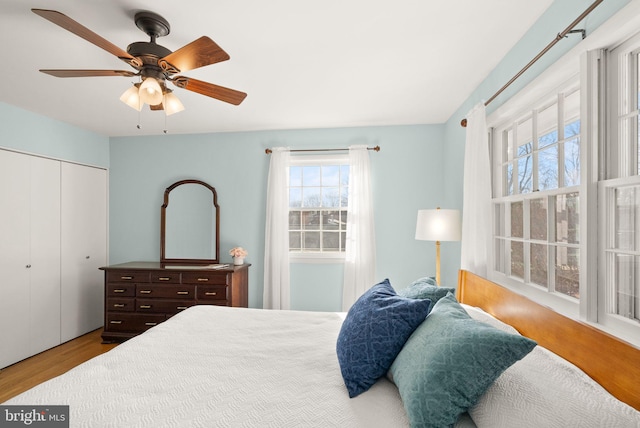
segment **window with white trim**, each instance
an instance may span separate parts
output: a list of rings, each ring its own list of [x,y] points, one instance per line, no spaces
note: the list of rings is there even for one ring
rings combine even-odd
[[[579,300],[580,292],[579,279],[580,257],[579,211],[580,189],[580,99],[579,82],[575,80],[536,105],[494,129],[492,141],[493,167],[494,254],[495,270],[515,281],[551,293],[557,293]]]
[[[601,328],[640,346],[640,34],[607,50],[592,50],[574,58],[575,69],[567,69],[568,61],[560,62],[566,68],[552,66],[540,84],[518,95],[488,118],[492,154],[493,260],[489,270],[490,278],[550,306],[569,316],[597,324]],[[554,87],[553,79],[557,88],[546,95],[535,89]]]
[[[640,115],[640,37],[636,36],[612,50],[607,56],[609,83],[608,128],[610,133],[607,143],[601,148],[606,158],[606,166],[603,179],[599,183],[600,216],[602,241],[599,266],[601,266],[600,289],[598,306],[599,322],[617,329],[637,328],[640,321],[640,157],[639,143]]]
[[[348,196],[349,170],[349,155],[313,156],[297,156],[292,160],[289,170],[289,243],[290,253],[293,257],[310,258],[343,258],[345,250]]]

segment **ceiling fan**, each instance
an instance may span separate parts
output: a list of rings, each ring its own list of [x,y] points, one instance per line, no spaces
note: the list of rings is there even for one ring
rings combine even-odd
[[[175,86],[238,106],[246,97],[246,93],[176,74],[230,59],[227,53],[208,37],[203,36],[173,52],[163,46],[157,44],[156,39],[167,35],[170,31],[169,23],[161,16],[152,12],[144,11],[136,13],[134,19],[137,27],[146,33],[150,38],[150,42],[135,42],[129,45],[126,52],[59,11],[40,9],[30,9],[36,14],[67,30],[114,55],[134,68],[137,72],[117,70],[40,69],[41,72],[57,77],[83,77],[122,76],[127,77],[140,76],[142,82],[136,83],[121,96],[120,100],[134,109],[140,111],[145,103],[153,110],[163,110],[168,115],[184,110],[184,106],[166,85],[167,81],[172,82]]]

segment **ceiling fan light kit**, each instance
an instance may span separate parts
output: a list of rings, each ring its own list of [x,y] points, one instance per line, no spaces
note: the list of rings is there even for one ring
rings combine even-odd
[[[176,95],[166,86],[166,82],[171,82],[177,87],[238,106],[246,97],[246,93],[176,74],[224,61],[230,58],[228,54],[208,37],[203,36],[175,51],[170,50],[156,43],[156,38],[168,35],[170,31],[169,23],[161,16],[152,12],[144,11],[136,13],[134,19],[137,27],[146,33],[150,38],[150,42],[134,42],[129,45],[126,52],[67,16],[57,11],[41,9],[32,9],[33,12],[114,55],[138,71],[137,73],[120,70],[54,70],[40,69],[43,73],[58,77],[140,76],[142,83],[136,83],[121,95],[120,101],[140,112],[145,102],[153,110],[164,110],[167,116],[186,109]]]

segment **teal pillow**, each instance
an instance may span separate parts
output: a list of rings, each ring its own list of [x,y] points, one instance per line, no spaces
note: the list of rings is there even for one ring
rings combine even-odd
[[[427,318],[412,334],[390,368],[390,376],[398,388],[412,427],[444,427],[454,424],[462,413],[475,404],[486,390],[502,372],[526,355],[536,346],[535,342],[523,336],[507,333],[486,324],[473,320],[450,293],[437,302]]]
[[[342,375],[350,397],[354,397],[366,391],[381,377],[385,375],[406,341],[420,323],[425,320],[432,305],[431,301],[400,298],[386,279],[364,293],[350,308],[339,333],[336,349]]]
[[[433,277],[424,277],[415,281],[406,288],[398,291],[398,295],[408,298],[419,299],[430,299],[434,304],[449,293],[455,293],[455,288],[439,287]]]

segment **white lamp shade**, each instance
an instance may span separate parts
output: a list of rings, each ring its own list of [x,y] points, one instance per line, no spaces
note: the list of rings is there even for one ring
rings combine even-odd
[[[179,112],[184,110],[185,108],[177,96],[176,96],[171,92],[167,91],[164,96],[163,101],[163,107],[166,115],[168,116]]]
[[[419,210],[418,213],[415,238],[417,240],[442,241],[459,241],[461,238],[461,230],[460,211],[448,209],[431,209],[429,210]]]
[[[156,79],[151,77],[147,77],[142,83],[139,90],[139,94],[141,101],[150,105],[150,106],[154,106],[162,103],[163,99],[163,95],[161,86]]]
[[[137,111],[141,111],[143,102],[142,104],[141,100],[140,100],[138,87],[132,86],[126,91],[121,95],[120,100],[132,108],[136,109]]]

